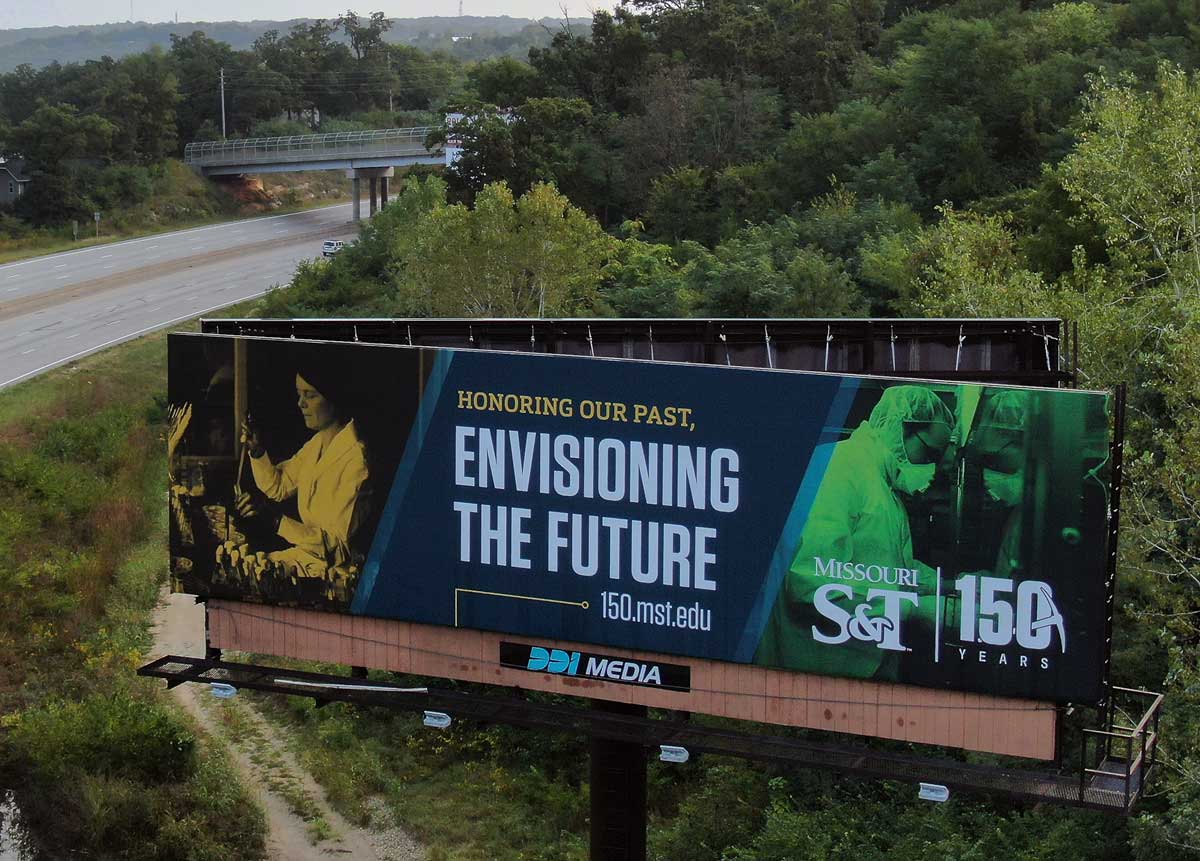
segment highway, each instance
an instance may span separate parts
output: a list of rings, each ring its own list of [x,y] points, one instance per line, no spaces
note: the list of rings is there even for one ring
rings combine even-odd
[[[289,282],[299,261],[319,256],[322,238],[351,238],[357,230],[349,220],[349,203],[287,215],[269,216],[146,237],[25,260],[0,266],[0,390],[53,367],[145,333],[264,294],[271,287]]]

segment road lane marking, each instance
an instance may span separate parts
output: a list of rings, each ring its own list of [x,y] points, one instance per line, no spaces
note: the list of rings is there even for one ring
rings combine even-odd
[[[248,229],[247,225],[254,225],[263,222],[303,215],[312,215],[350,207],[350,202],[292,213],[233,221],[201,227],[127,240],[71,251],[63,252],[53,255],[44,255],[12,263],[0,265],[0,270],[14,268],[41,262],[52,257],[58,259],[68,256],[82,254],[150,241],[173,238],[193,233],[229,228]],[[325,225],[332,229],[344,226],[343,222],[335,222]]]
[[[64,340],[69,340],[74,339],[80,336],[81,333],[77,332],[75,333],[65,337]]]
[[[11,280],[15,278],[19,277],[24,273],[17,273],[10,275],[6,276],[6,280]]]
[[[225,302],[197,311],[191,311],[186,314],[152,325],[113,339],[99,345],[87,348],[64,358],[53,361],[31,371],[24,373],[0,383],[0,389],[34,376],[57,366],[62,365],[122,342],[165,327],[181,321],[193,319],[201,315],[264,295],[260,292]]]
[[[65,264],[60,264],[53,267],[57,270],[58,269],[66,268],[67,264],[63,263]]]
[[[60,280],[65,279],[70,277],[70,275],[68,274],[61,274],[63,275],[56,276],[56,280]]]
[[[21,355],[27,355],[36,351],[36,348],[32,348],[21,352]]]
[[[114,255],[110,254],[107,254],[109,255],[103,255],[101,258],[102,260],[111,258]]]

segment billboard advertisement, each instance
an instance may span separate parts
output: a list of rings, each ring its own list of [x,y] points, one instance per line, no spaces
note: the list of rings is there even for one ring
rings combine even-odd
[[[1007,696],[1082,702],[1100,699],[1105,654],[1108,419],[1106,394],[599,359],[183,334],[170,336],[172,567],[175,589],[194,594],[505,633],[496,664],[683,690],[689,657]],[[629,666],[606,654],[604,646],[661,653],[662,663]],[[554,640],[595,644],[594,653],[555,653]]]

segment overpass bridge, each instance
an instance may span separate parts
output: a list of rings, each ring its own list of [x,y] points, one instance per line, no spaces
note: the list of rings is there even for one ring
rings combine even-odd
[[[408,128],[187,143],[183,161],[203,176],[255,174],[309,170],[344,170],[352,182],[353,218],[360,219],[360,179],[368,179],[370,192],[370,215],[376,213],[377,181],[382,204],[387,205],[388,179],[394,175],[394,169],[418,164],[449,165],[458,155],[457,147],[429,149],[425,142],[433,127]]]

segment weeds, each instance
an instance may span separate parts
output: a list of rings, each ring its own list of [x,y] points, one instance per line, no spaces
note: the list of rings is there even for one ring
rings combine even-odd
[[[254,859],[262,856],[266,828],[261,812],[250,802],[220,750],[196,737],[155,684],[133,675],[149,643],[148,622],[167,568],[164,547],[162,400],[165,384],[165,337],[156,334],[0,393],[0,593],[5,596],[0,605],[0,783],[16,787],[25,817],[45,852],[53,857],[71,851],[99,858]]]

